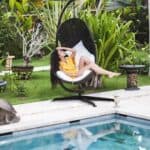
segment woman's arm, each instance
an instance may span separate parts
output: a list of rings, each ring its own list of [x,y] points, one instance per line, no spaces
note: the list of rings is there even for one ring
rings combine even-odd
[[[73,52],[75,52],[75,50],[71,48],[67,47],[58,47],[55,49],[60,50],[67,50]]]
[[[60,50],[66,50],[72,52],[71,56],[74,57],[75,57],[75,50],[71,48],[65,47],[58,47],[55,49],[59,51]]]

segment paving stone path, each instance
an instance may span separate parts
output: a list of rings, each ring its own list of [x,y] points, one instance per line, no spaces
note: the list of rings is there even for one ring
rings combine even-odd
[[[37,71],[45,71],[50,69],[50,66],[41,66],[37,67],[34,67],[34,70],[32,70],[36,72]],[[0,71],[0,75],[11,74],[13,72],[11,71]]]

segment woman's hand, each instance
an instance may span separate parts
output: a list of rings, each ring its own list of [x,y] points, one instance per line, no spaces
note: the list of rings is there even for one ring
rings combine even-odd
[[[73,58],[75,57],[75,50],[71,48],[65,47],[57,47],[56,50],[60,52],[65,52],[61,50],[65,50],[71,52],[70,56]]]
[[[57,47],[56,50],[67,50],[73,52],[75,52],[75,50],[71,48],[65,47]]]
[[[64,48],[60,47],[57,47],[56,50],[62,50]]]

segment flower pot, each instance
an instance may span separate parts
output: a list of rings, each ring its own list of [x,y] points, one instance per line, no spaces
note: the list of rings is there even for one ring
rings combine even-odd
[[[33,69],[35,67],[31,66],[13,66],[12,68],[12,72],[16,75],[18,79],[25,80],[27,80],[31,78],[31,73],[32,75]]]

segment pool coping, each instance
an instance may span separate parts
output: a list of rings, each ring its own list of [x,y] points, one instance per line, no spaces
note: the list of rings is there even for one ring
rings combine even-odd
[[[21,119],[18,123],[16,123],[5,125],[1,125],[0,128],[0,134],[2,134],[21,131],[36,128],[65,123],[72,121],[84,119],[106,115],[115,114],[115,113],[129,116],[134,117],[150,120],[150,111],[148,106],[150,106],[150,86],[142,86],[140,90],[132,91],[127,91],[123,89],[106,92],[96,93],[90,94],[88,95],[95,96],[109,97],[111,98],[115,96],[120,96],[117,98],[119,102],[118,106],[116,106],[114,102],[95,102],[97,106],[96,108],[93,107],[85,103],[78,101],[57,102],[53,102],[49,100],[40,102],[28,103],[29,104],[14,105],[14,106],[18,113],[18,117],[19,115]]]

